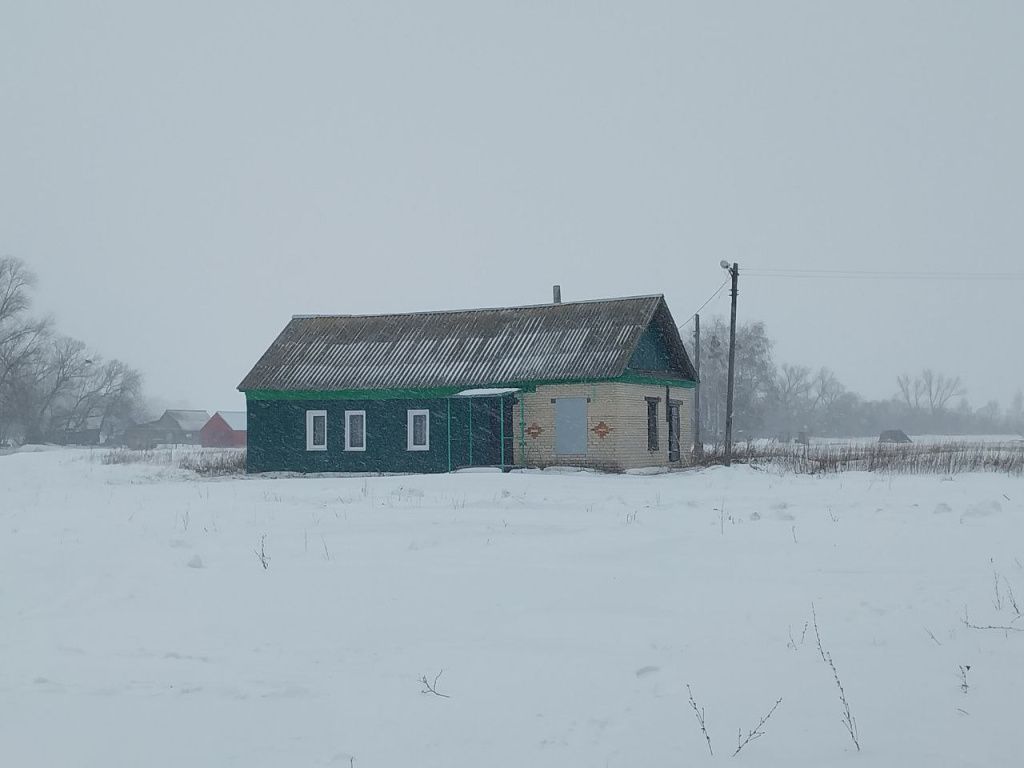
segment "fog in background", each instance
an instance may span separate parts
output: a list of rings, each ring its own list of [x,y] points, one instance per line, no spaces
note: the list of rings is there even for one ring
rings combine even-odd
[[[210,411],[243,405],[234,388],[293,313],[371,313],[536,303],[550,300],[550,284],[561,283],[565,300],[663,292],[680,324],[721,285],[721,258],[741,264],[740,319],[765,321],[777,361],[830,367],[849,388],[874,399],[897,393],[896,375],[929,367],[961,377],[971,404],[1010,399],[1023,382],[1021,280],[744,279],[745,268],[994,273],[1022,272],[1024,5],[1017,3],[421,3],[37,3],[0,2],[0,254],[21,258],[39,275],[36,310],[52,313],[61,329],[142,370],[149,394]],[[727,312],[724,291],[701,315]]]

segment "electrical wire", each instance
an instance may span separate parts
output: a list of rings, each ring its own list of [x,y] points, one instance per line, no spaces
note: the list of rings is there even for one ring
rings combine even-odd
[[[1024,280],[1024,272],[953,272],[929,271],[856,270],[800,269],[766,268],[751,267],[741,271],[741,277],[813,279],[924,280],[975,281],[991,281]]]
[[[691,314],[688,320],[677,327],[684,328],[692,322],[697,314],[715,299],[730,282],[731,278],[727,278],[718,288],[695,312]]]

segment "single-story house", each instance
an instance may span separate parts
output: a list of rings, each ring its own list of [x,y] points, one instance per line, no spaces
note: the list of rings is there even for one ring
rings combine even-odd
[[[158,420],[132,426],[126,429],[124,437],[125,446],[134,449],[150,449],[162,445],[198,445],[200,441],[200,433],[202,428],[211,417],[205,410],[166,410]]]
[[[678,467],[688,462],[692,442],[691,413],[696,373],[662,295],[505,308],[369,316],[326,315],[294,316],[238,387],[246,396],[248,419],[248,472],[441,472],[475,466],[512,467],[580,466],[615,471],[645,467]]]
[[[246,412],[232,411],[217,411],[202,428],[200,434],[202,447],[246,447]]]

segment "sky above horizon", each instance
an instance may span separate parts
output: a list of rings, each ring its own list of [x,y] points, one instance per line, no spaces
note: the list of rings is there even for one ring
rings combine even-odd
[[[395,312],[544,303],[559,282],[565,300],[662,293],[681,325],[726,279],[718,261],[740,262],[739,319],[765,321],[778,361],[832,368],[849,388],[871,399],[894,395],[897,375],[928,367],[963,378],[971,405],[1010,398],[1024,383],[1024,358],[1020,354],[1024,170],[1024,4],[1008,2],[458,3],[339,2],[19,3],[0,1],[0,254],[21,257],[39,276],[36,310],[52,313],[60,330],[144,371],[148,393],[169,404],[214,410],[243,407],[235,387],[293,314]],[[758,277],[757,271],[783,269],[876,272],[1007,274],[1003,280]],[[727,314],[725,290],[701,314]]]

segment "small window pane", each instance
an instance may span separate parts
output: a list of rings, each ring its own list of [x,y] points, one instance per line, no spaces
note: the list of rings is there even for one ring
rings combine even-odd
[[[647,399],[647,419],[648,441],[648,451],[657,451],[659,447],[658,442],[658,417],[657,413],[658,400]]]
[[[365,449],[365,412],[348,412],[346,415],[346,448],[349,450],[361,450]]]
[[[319,410],[321,411],[306,411],[306,449],[312,451],[323,451],[327,450],[327,411]]]
[[[407,433],[407,449],[415,451],[425,451],[429,450],[429,410],[408,410]]]

